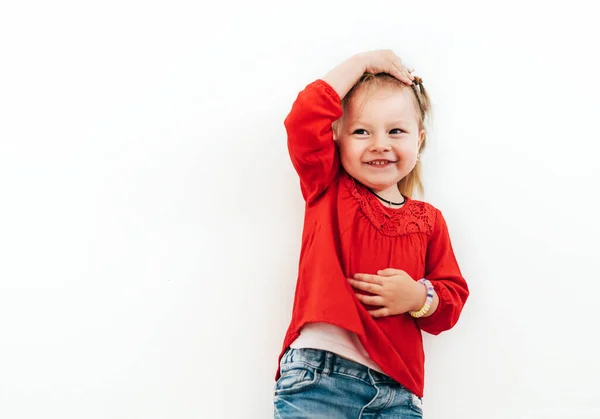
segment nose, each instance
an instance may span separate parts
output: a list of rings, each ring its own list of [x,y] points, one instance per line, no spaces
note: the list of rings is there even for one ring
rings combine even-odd
[[[391,151],[391,147],[388,136],[384,134],[373,134],[371,140],[370,151],[375,152],[382,152]]]

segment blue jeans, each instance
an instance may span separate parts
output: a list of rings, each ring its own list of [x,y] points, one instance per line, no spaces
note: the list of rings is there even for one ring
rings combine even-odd
[[[327,351],[312,349],[298,349],[288,348],[281,360],[281,377],[276,381],[274,400],[275,418],[346,419],[356,418],[365,419],[383,419],[387,418],[404,419],[422,419],[422,400],[387,375],[382,374],[363,365],[349,360]]]

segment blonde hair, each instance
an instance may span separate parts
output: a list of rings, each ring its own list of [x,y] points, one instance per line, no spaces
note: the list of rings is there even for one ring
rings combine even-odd
[[[365,72],[362,76],[341,101],[344,114],[355,95],[359,89],[368,88],[372,90],[386,87],[399,88],[410,88],[414,95],[419,121],[419,130],[425,130],[425,134],[418,151],[419,155],[425,149],[427,141],[427,132],[424,128],[431,118],[431,104],[429,96],[422,83],[422,78],[415,76],[413,82],[410,86],[390,75],[386,73],[373,74]],[[418,160],[413,170],[398,182],[398,187],[401,193],[412,198],[416,190],[422,197],[424,193],[424,189],[421,176],[421,162]],[[341,127],[344,116],[333,123],[333,131],[338,134]]]

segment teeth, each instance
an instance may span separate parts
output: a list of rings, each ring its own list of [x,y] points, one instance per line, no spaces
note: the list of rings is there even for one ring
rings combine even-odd
[[[373,162],[369,162],[369,164],[376,165],[382,165],[387,164],[390,162],[388,161],[371,161]]]

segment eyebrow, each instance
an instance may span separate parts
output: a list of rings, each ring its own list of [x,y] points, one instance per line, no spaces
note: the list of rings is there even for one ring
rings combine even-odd
[[[389,125],[406,125],[411,123],[407,120],[395,120],[391,122],[390,121]],[[371,125],[370,124],[363,122],[359,120],[352,123],[351,126],[360,125],[367,126]]]

